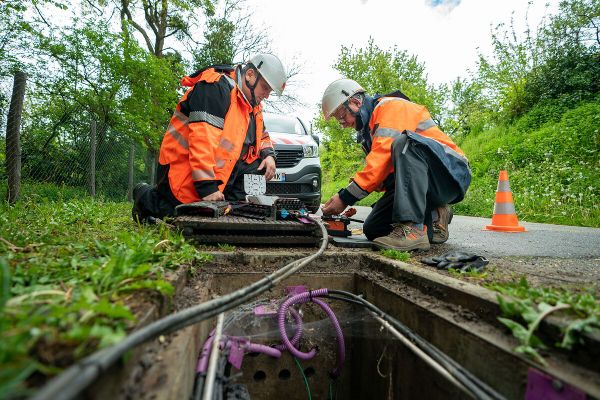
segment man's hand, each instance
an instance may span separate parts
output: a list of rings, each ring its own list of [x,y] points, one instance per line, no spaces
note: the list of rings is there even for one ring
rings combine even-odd
[[[325,215],[334,215],[341,214],[346,207],[346,206],[341,199],[338,194],[333,195],[322,207],[322,213]]]
[[[270,180],[274,177],[276,168],[275,159],[271,156],[267,156],[261,163],[258,168],[259,171],[266,167],[266,170],[264,176],[266,181]]]
[[[224,194],[222,192],[218,191],[207,196],[202,199],[204,201],[221,201],[225,200]]]

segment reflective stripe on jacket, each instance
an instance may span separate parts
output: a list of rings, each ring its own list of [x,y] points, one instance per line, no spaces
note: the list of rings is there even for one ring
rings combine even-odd
[[[442,162],[465,192],[470,182],[470,173],[467,159],[464,154],[448,136],[441,131],[424,106],[396,97],[382,97],[377,101],[369,120],[369,126],[372,142],[366,158],[366,164],[364,168],[355,174],[351,182],[346,189],[352,196],[359,200],[365,197],[370,193],[382,187],[382,183],[390,174],[394,172],[392,156],[392,142],[405,132],[413,139],[428,146]]]
[[[236,70],[231,69],[218,71],[213,67],[190,76],[184,77],[181,82],[183,86],[190,87],[178,103],[162,141],[159,159],[160,164],[170,166],[168,175],[170,188],[174,196],[184,204],[200,200],[204,196],[219,191],[223,192],[235,165],[240,157],[250,119],[250,113],[254,114],[256,123],[256,142],[247,155],[245,162],[250,164],[262,155],[273,153],[273,146],[268,135],[264,130],[261,106],[251,107],[235,81]],[[194,90],[206,88],[206,84],[222,85],[220,93],[229,99],[203,98],[200,104],[210,104],[199,109],[190,109],[186,100],[192,96],[203,96],[202,91],[192,94]],[[229,104],[228,108],[216,114],[214,104]]]

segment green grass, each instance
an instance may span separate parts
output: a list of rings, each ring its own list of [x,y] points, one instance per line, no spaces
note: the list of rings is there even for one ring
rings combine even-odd
[[[59,185],[53,183],[33,182],[23,181],[21,183],[20,194],[20,199],[36,202],[43,201],[51,201],[60,202],[84,198],[89,196],[86,188],[77,186]],[[4,182],[0,186],[0,200],[3,201],[7,199],[7,186]],[[98,187],[96,198],[101,200],[106,198]],[[123,194],[123,200],[125,200],[125,196]]]
[[[137,322],[131,305],[138,305],[154,293],[170,296],[174,289],[165,278],[167,272],[185,263],[194,268],[207,257],[185,242],[182,237],[164,228],[137,226],[130,218],[131,204],[100,201],[87,198],[53,202],[37,194],[24,199],[15,206],[0,203],[0,265],[2,289],[0,296],[0,392],[9,397],[28,394],[27,380],[55,374],[66,366],[98,349],[120,341]],[[59,190],[54,193],[49,189],[50,198],[60,198]]]
[[[390,258],[396,260],[405,262],[409,260],[410,258],[410,253],[406,252],[407,251],[402,251],[391,249],[382,249],[381,251],[380,249],[380,254],[388,258]]]

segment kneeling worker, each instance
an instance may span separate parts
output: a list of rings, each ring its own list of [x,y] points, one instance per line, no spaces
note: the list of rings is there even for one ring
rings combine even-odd
[[[269,54],[256,54],[244,65],[219,65],[206,68],[182,79],[182,85],[189,88],[177,105],[161,144],[156,188],[146,184],[138,184],[133,191],[134,204],[133,209],[133,218],[142,221],[150,217],[162,218],[166,216],[173,216],[177,205],[198,201],[241,200],[245,199],[244,184],[244,174],[264,174],[266,180],[271,180],[275,173],[275,153],[269,135],[264,131],[261,102],[274,91],[281,96],[288,76],[282,64],[276,56]]]
[[[368,96],[358,83],[349,79],[339,79],[329,85],[323,95],[322,108],[325,119],[336,118],[343,128],[352,127],[357,130],[358,137],[366,154],[366,164],[362,171],[356,173],[348,186],[341,190],[325,203],[322,209],[324,214],[337,214],[375,190],[385,190],[383,197],[375,203],[363,226],[363,233],[380,248],[403,250],[430,249],[430,243],[444,243],[448,238],[448,225],[452,216],[448,205],[463,200],[471,180],[471,172],[466,157],[453,141],[439,129],[424,106],[413,103],[399,91],[383,96]]]

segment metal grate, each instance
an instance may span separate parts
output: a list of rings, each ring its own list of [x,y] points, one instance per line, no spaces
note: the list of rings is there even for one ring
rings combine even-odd
[[[277,160],[276,161],[276,168],[287,168],[292,167],[297,165],[303,157],[303,151],[301,148],[294,150],[287,150],[289,149],[284,150],[280,149],[275,151]]]

